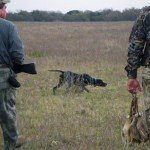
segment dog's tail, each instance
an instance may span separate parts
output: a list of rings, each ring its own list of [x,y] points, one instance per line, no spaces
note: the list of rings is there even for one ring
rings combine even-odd
[[[60,70],[47,70],[53,72],[57,72],[64,73],[64,71]]]

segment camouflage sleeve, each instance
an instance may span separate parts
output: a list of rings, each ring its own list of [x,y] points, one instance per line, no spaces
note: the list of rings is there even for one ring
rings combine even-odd
[[[128,63],[126,67],[125,68],[126,72],[127,70],[127,76],[130,78],[136,78],[137,76],[137,70],[140,66],[141,58],[142,58],[143,50],[145,46],[146,37],[145,30],[144,22],[145,16],[144,12],[142,12],[137,19],[134,24],[129,38],[128,56],[128,58],[127,63],[128,61]]]
[[[10,29],[9,36],[9,52],[11,59],[12,60],[14,64],[22,64],[24,60],[24,52],[23,45],[21,40],[17,29],[15,25],[12,25]]]

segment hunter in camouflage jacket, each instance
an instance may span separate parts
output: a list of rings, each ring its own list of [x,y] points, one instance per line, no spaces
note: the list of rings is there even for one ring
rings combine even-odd
[[[140,66],[143,66],[142,79],[142,83],[143,93],[145,108],[145,119],[148,131],[149,136],[150,138],[150,5],[149,7],[145,7],[141,12],[134,24],[129,40],[128,57],[128,63],[126,67],[124,68],[126,69],[128,78],[129,78],[127,84],[128,91],[133,94],[136,94],[138,90],[141,90],[139,82],[136,78],[137,78],[137,71]]]

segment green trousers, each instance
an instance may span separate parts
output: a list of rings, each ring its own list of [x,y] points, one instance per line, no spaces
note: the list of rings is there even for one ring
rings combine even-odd
[[[145,108],[145,117],[148,130],[148,131],[150,135],[150,67],[148,68],[144,68],[143,72],[142,73],[142,81],[143,93]]]
[[[12,87],[11,87],[7,81],[10,75],[10,71],[9,68],[0,68],[0,123],[2,130],[4,142],[4,150],[15,150],[16,143],[18,138],[18,135],[16,123],[16,111],[15,104],[16,94],[16,90]]]

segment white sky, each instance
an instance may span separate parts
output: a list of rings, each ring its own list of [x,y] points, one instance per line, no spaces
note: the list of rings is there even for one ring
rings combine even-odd
[[[141,8],[145,6],[150,6],[150,0],[11,0],[11,3],[7,5],[8,11],[14,11],[12,12],[19,10],[28,10],[26,11],[39,10],[56,11],[60,11],[64,13],[71,10],[93,10],[91,11],[101,10],[107,8],[111,8],[115,10],[122,10],[126,8],[130,8],[133,7],[137,8]]]

